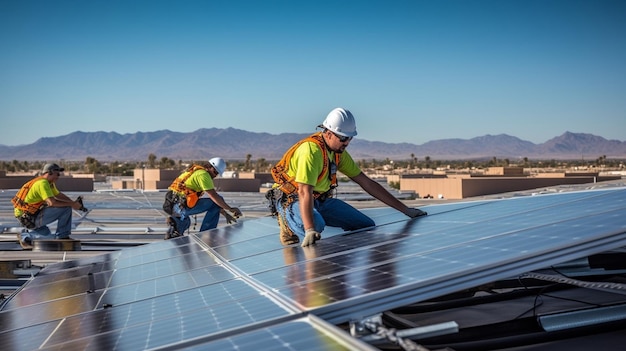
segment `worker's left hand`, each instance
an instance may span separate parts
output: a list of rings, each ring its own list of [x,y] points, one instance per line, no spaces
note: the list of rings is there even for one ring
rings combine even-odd
[[[221,214],[225,217],[227,224],[237,223],[236,217],[232,215],[225,210],[220,210]]]
[[[321,239],[321,234],[314,229],[307,229],[305,233],[305,237],[302,242],[301,247],[305,247],[314,244],[316,241]]]
[[[239,208],[233,207],[231,210],[232,213],[235,218],[240,218],[238,217],[242,216],[242,213]]]
[[[416,208],[409,208],[407,212],[405,214],[410,217],[413,218],[414,218],[427,215],[427,212],[420,210]]]

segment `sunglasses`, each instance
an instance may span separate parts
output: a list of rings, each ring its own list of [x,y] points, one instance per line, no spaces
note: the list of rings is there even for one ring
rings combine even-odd
[[[339,141],[343,143],[344,142],[349,141],[353,138],[350,136],[345,136],[339,135],[331,131],[339,140]]]
[[[209,167],[209,172],[215,177],[217,177],[219,174],[217,170],[218,169],[214,169],[216,168],[212,166]]]

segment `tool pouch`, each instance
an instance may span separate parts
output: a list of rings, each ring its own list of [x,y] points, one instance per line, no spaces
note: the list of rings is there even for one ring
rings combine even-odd
[[[167,214],[172,215],[173,213],[173,206],[179,203],[184,204],[183,206],[186,206],[186,200],[183,198],[178,194],[172,190],[169,190],[165,195],[165,197],[163,205],[163,209]]]
[[[193,208],[196,204],[199,199],[199,196],[197,192],[189,192],[186,197],[185,204],[187,207],[188,208]]]
[[[267,199],[269,210],[270,208],[270,213],[274,216],[278,215],[278,211],[276,209],[276,205],[283,203],[285,198],[289,198],[289,196],[283,192],[280,188],[272,188],[265,193],[265,198]]]
[[[282,195],[282,191],[276,188],[269,189],[266,193],[265,197],[268,202],[268,206],[271,214],[272,216],[276,216],[278,213],[276,207],[276,202]]]
[[[31,230],[36,228],[36,219],[39,212],[35,214],[31,214],[24,212],[21,216],[17,217],[17,218],[21,225],[27,229],[31,229]]]

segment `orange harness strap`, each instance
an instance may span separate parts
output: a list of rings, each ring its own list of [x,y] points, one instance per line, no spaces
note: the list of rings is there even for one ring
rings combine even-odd
[[[190,208],[194,206],[198,200],[199,196],[198,192],[195,191],[186,187],[185,183],[194,172],[198,170],[206,170],[205,167],[195,164],[187,168],[185,177],[177,177],[173,182],[167,189],[180,193],[184,194],[187,205]]]
[[[22,186],[16,195],[11,200],[15,208],[32,215],[36,214],[46,201],[41,201],[36,203],[30,204],[25,202],[25,199],[33,184],[38,181],[45,178],[45,176],[40,176],[31,180]]]
[[[322,132],[318,132],[307,137],[299,141],[288,150],[280,161],[271,169],[271,173],[274,180],[279,186],[279,189],[284,193],[288,195],[297,192],[298,186],[295,181],[295,177],[290,177],[287,172],[289,168],[290,161],[297,148],[302,144],[306,142],[313,142],[317,144],[322,151],[324,161],[323,168],[318,177],[317,181],[319,182],[329,167],[329,162],[328,151],[322,136]],[[330,173],[331,189],[335,188],[337,185],[336,172],[336,166]],[[334,161],[337,166],[340,158],[336,152]],[[315,193],[316,197],[320,195],[319,193]]]

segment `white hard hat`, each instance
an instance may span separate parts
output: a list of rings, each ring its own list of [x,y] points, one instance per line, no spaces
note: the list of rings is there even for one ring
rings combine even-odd
[[[350,111],[342,108],[335,108],[328,114],[326,118],[320,126],[329,130],[336,134],[348,137],[352,137],[357,135],[356,125],[354,117]]]
[[[224,160],[221,158],[217,157],[209,159],[209,162],[217,171],[220,176],[222,175],[226,168],[226,164]]]

